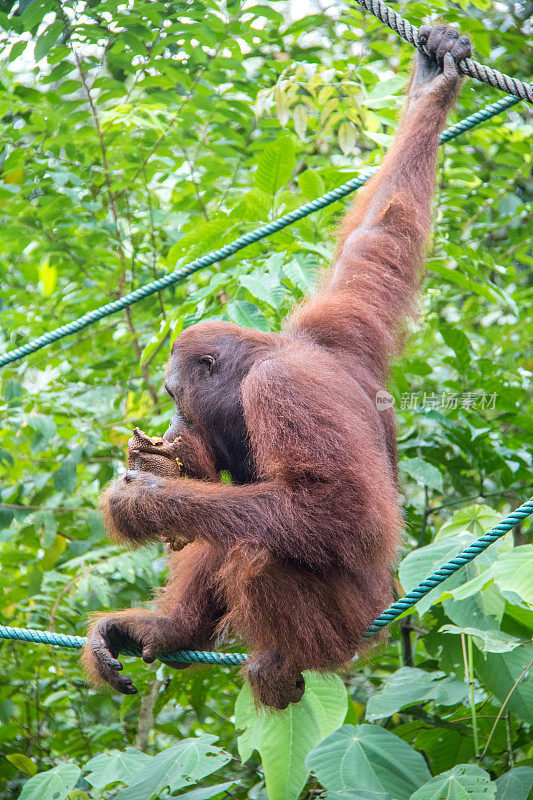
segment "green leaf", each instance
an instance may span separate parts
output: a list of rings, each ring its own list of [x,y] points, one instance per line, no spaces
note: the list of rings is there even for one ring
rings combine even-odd
[[[457,269],[451,269],[436,262],[436,260],[432,260],[430,267],[432,271],[444,278],[449,282],[457,284],[462,289],[480,296],[492,303],[498,304],[501,299],[501,297],[493,288],[473,280],[465,275]]]
[[[79,767],[73,764],[65,763],[57,766],[45,772],[40,773],[32,777],[24,784],[18,800],[64,800],[76,784],[81,773]]]
[[[191,783],[195,783],[219,769],[231,760],[231,756],[213,744],[218,738],[210,734],[203,734],[199,737],[186,739],[150,758],[150,764],[143,764],[142,771],[134,776],[133,784],[126,788],[119,790],[115,796],[117,800],[147,800],[155,794],[160,794],[165,787],[169,787],[172,792],[184,787]]]
[[[496,583],[502,591],[514,592],[530,605],[533,605],[533,544],[516,547],[500,556],[493,565],[493,574]]]
[[[491,782],[489,774],[475,765],[462,764],[433,778],[421,787],[412,795],[411,800],[490,800],[496,796],[496,785]]]
[[[377,131],[363,130],[364,134],[373,141],[382,147],[389,148],[394,140],[394,136]]]
[[[442,474],[438,468],[418,457],[412,458],[402,458],[400,462],[400,467],[402,471],[409,475],[421,484],[441,492],[443,491],[443,479]]]
[[[426,578],[437,568],[441,566],[461,550],[471,544],[474,539],[470,534],[464,533],[459,536],[438,541],[409,553],[402,561],[399,568],[399,577],[404,590],[409,591]],[[461,576],[463,568],[435,588],[427,595],[416,603],[417,612],[422,615],[430,608],[432,604],[438,602],[444,592],[461,584],[464,580],[464,572]]]
[[[470,348],[468,339],[464,333],[459,327],[450,325],[441,325],[440,332],[445,342],[455,353],[457,365],[457,369],[461,371],[465,370],[470,365]]]
[[[34,776],[37,771],[37,765],[23,753],[11,753],[6,756],[7,760],[9,761],[19,770],[30,776]]]
[[[318,285],[318,267],[315,261],[308,256],[296,255],[293,260],[283,265],[283,272],[296,287],[307,296],[311,296],[316,292]]]
[[[34,56],[36,63],[45,57],[51,48],[58,40],[63,30],[63,25],[61,21],[56,21],[46,28],[46,29],[39,37],[35,45]]]
[[[52,10],[53,4],[50,0],[33,0],[33,2],[28,2],[22,15],[22,19],[25,29],[29,30],[35,26],[38,22],[40,23],[46,13]]]
[[[142,771],[151,764],[153,758],[134,748],[127,748],[126,750],[99,754],[88,761],[85,766],[84,771],[89,770],[88,774],[84,774],[84,778],[96,789],[100,791],[107,786],[119,781],[130,785]]]
[[[306,690],[300,703],[290,705],[286,710],[276,713],[255,707],[248,684],[244,685],[237,699],[235,708],[236,728],[245,730],[238,738],[239,753],[243,762],[248,760],[255,749],[261,757],[269,800],[296,800],[306,782],[309,772],[304,760],[311,749],[341,724],[346,714],[347,699],[346,690],[340,678],[335,675],[323,676],[313,672],[304,672]]]
[[[445,677],[443,672],[436,672],[429,673],[417,668],[401,667],[388,679],[383,687],[372,695],[367,703],[366,720],[371,721],[392,715],[404,707],[433,700],[442,705],[453,705],[462,701],[466,697],[467,687],[463,682],[451,677]]]
[[[62,462],[61,466],[56,471],[53,476],[53,482],[56,489],[70,495],[74,493],[77,482],[77,477],[76,466],[73,462],[71,457],[67,456]]]
[[[450,519],[441,526],[437,534],[436,539],[440,539],[467,531],[477,536],[481,536],[487,531],[501,521],[502,515],[489,506],[481,504],[475,504],[462,509],[454,513]]]
[[[486,689],[493,691],[500,703],[506,701],[508,695],[506,710],[525,722],[533,724],[533,643],[523,645],[508,653],[493,653],[479,654],[475,659],[475,669],[478,677]]]
[[[206,787],[202,787],[178,794],[178,800],[210,800],[210,799],[221,795],[227,798],[233,796],[227,791],[240,782],[238,781],[230,781],[224,783],[213,785]]]
[[[269,331],[270,327],[267,319],[259,310],[256,305],[248,301],[236,300],[227,304],[227,313],[231,320],[240,326],[247,327],[256,328],[263,331]]]
[[[13,400],[23,396],[23,392],[22,387],[16,380],[10,379],[4,385],[3,391],[4,397],[8,403]]]
[[[495,800],[527,800],[533,785],[533,767],[527,766],[520,766],[512,769],[508,772],[501,776],[496,781],[496,793]]]
[[[389,731],[378,726],[364,724],[359,726],[344,725],[311,751],[307,759],[307,765],[316,775],[321,784],[329,791],[342,791],[367,790],[389,794],[396,800],[408,800],[416,789],[431,777],[423,757],[404,741]]]
[[[492,567],[490,567],[478,575],[470,580],[460,585],[456,589],[447,588],[443,596],[446,597],[451,597],[456,600],[465,599],[474,595],[479,592],[492,582],[493,578]]]
[[[307,107],[302,103],[300,103],[295,106],[293,113],[294,124],[295,130],[300,139],[304,139],[305,137],[307,126]]]
[[[327,792],[324,800],[394,800],[388,793],[375,792],[367,790],[360,789],[358,790],[350,790],[339,792]]]
[[[497,629],[489,630],[482,630],[477,628],[465,627],[460,627],[452,625],[444,625],[439,629],[439,633],[448,634],[464,634],[473,635],[475,643],[479,650],[483,652],[501,653],[505,652],[509,652],[521,644],[520,640]]]
[[[295,166],[295,155],[292,140],[289,136],[283,136],[265,147],[259,160],[254,184],[262,191],[269,195],[274,196],[281,188],[285,186],[291,177]]]
[[[338,135],[339,146],[343,154],[347,155],[354,151],[356,140],[355,129],[352,123],[345,119],[339,126]]]
[[[256,298],[268,304],[274,309],[278,309],[283,301],[284,295],[284,289],[279,281],[273,275],[255,272],[253,274],[240,277],[240,283]]]
[[[43,445],[49,441],[57,432],[57,427],[53,417],[41,414],[35,413],[28,416],[27,419],[28,424],[41,435],[41,442]]]
[[[315,199],[324,193],[325,188],[323,179],[321,177],[314,169],[308,168],[298,176],[298,184],[301,191],[305,198],[310,199]]]

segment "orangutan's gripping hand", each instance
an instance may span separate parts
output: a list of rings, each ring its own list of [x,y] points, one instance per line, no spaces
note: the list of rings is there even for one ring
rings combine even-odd
[[[414,72],[409,94],[410,99],[426,96],[449,98],[455,98],[461,82],[461,74],[457,66],[458,62],[471,56],[471,44],[468,37],[460,35],[456,29],[445,25],[438,25],[433,27],[421,26],[419,30],[419,41],[425,47],[427,54],[420,51],[416,53]]]

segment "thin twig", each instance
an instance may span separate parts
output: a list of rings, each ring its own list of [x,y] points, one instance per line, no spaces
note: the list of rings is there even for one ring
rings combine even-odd
[[[478,760],[483,760],[486,754],[497,725],[508,702],[513,693],[519,684],[533,665],[533,660],[531,660],[527,666],[523,670],[519,677],[518,677],[508,693],[502,705],[490,732],[485,746]]]

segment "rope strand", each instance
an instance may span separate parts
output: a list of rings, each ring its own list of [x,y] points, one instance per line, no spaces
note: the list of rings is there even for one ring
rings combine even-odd
[[[401,615],[429,593],[434,588],[486,549],[524,519],[533,513],[533,496],[469,546],[435,571],[417,586],[379,615],[366,632],[365,638],[369,638]],[[32,629],[4,626],[0,626],[0,639],[34,642],[64,647],[82,649],[87,637],[76,636]],[[191,664],[196,663],[238,666],[249,658],[249,654],[239,653],[223,653],[207,651],[179,651],[174,653],[163,655],[164,660]],[[140,650],[127,650],[125,654],[140,656]]]

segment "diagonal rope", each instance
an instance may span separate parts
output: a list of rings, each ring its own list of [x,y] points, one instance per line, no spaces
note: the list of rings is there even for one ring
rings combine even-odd
[[[511,94],[517,98],[528,102],[533,103],[533,84],[512,77],[490,67],[484,65],[470,58],[459,61],[458,67],[461,72],[489,85]],[[419,40],[419,29],[388,6],[381,0],[354,0],[361,6],[378,18],[379,20],[401,36],[405,40],[421,51],[427,52]]]
[[[379,615],[366,632],[365,638],[369,638],[402,614],[406,610],[414,605],[434,588],[486,549],[524,519],[533,513],[533,496],[470,545],[435,571],[417,586]],[[0,625],[0,639],[27,641],[79,649],[83,647],[87,637],[75,636],[40,630],[3,626]],[[175,661],[185,663],[240,665],[250,657],[246,653],[225,653],[202,651],[178,651],[178,652],[162,656],[165,661]],[[128,654],[140,656],[140,650],[131,650]]]
[[[365,183],[376,170],[366,169],[353,179],[275,220],[239,237],[235,240],[198,258],[177,270],[138,288],[118,299],[86,313],[74,320],[42,335],[0,356],[0,368],[66,337],[78,332],[104,318],[112,315],[170,286],[181,283],[192,274],[206,267],[210,266],[312,214],[347,196]],[[447,129],[441,136],[441,145],[484,122],[519,102],[514,96],[507,96],[494,103],[490,104]]]

